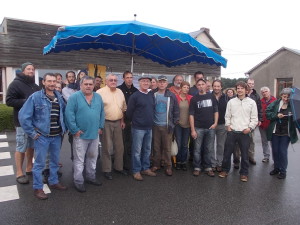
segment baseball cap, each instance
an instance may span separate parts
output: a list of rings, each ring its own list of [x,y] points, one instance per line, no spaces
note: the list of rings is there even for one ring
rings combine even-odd
[[[152,80],[151,77],[150,77],[146,75],[139,77],[138,81],[142,80],[143,79],[149,79],[151,81]]]
[[[167,81],[168,80],[166,76],[162,75],[160,77],[159,75],[157,79],[158,81],[163,80]]]

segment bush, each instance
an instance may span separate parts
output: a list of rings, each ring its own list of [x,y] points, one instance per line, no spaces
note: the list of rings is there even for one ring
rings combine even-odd
[[[11,107],[9,107],[3,104],[0,104],[0,132],[4,131],[5,130],[13,130],[15,129],[13,119],[13,108]]]

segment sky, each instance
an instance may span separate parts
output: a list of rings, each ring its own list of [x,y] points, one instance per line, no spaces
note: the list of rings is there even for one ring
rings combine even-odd
[[[221,73],[221,77],[232,78],[244,77],[244,74],[283,46],[288,48],[300,50],[300,41],[299,8],[300,3],[296,0],[251,0],[186,0],[182,1],[174,0],[154,0],[150,1],[136,0],[113,0],[109,1],[91,0],[78,1],[78,0],[69,1],[59,0],[44,1],[38,0],[5,0],[1,2],[0,19],[1,23],[5,17],[62,25],[72,25],[106,21],[123,20],[133,20],[136,13],[138,21],[153,24],[187,33],[199,30],[200,28],[205,27],[210,29],[210,34],[222,49],[222,56],[228,60],[227,68],[222,68]]]

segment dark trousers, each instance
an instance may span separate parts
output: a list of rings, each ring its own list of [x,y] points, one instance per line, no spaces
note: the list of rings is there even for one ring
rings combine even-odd
[[[273,134],[272,137],[271,144],[272,142],[272,148],[274,163],[274,169],[278,169],[282,174],[286,174],[286,171],[288,163],[288,148],[290,141],[290,137],[288,136],[278,136]]]
[[[238,133],[236,132],[231,131],[227,133],[227,136],[225,144],[222,166],[223,171],[228,172],[230,171],[231,165],[231,156],[233,153],[236,143],[238,143],[241,153],[241,165],[240,174],[243,175],[248,175],[249,161],[248,151],[250,144],[250,138],[249,134]]]
[[[123,139],[124,149],[123,162],[123,166],[125,170],[131,171],[131,151],[132,141],[131,126],[131,122],[126,119],[125,120],[125,129],[123,129]]]

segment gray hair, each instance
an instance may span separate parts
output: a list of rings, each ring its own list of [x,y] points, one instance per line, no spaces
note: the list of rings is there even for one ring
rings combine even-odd
[[[80,85],[84,84],[83,83],[83,81],[88,80],[92,80],[93,82],[94,83],[95,83],[94,78],[90,76],[85,75],[87,76],[82,77],[80,81]]]
[[[265,86],[260,89],[261,92],[266,91],[270,92],[270,89],[267,87]]]
[[[292,91],[292,89],[290,88],[285,88],[281,90],[280,95],[280,96],[284,94],[286,94],[290,95]]]

